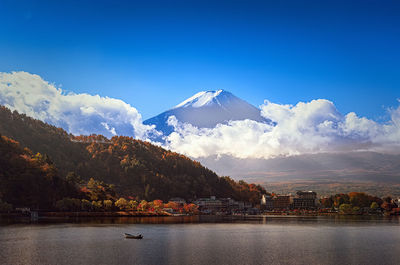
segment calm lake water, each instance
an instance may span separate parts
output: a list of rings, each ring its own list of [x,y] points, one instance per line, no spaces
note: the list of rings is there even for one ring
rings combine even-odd
[[[394,218],[290,217],[240,218],[208,217],[124,218],[108,219],[63,221],[32,224],[4,223],[0,225],[0,264],[105,264],[109,265],[120,264],[288,264],[400,264],[400,222],[398,218]],[[122,236],[124,232],[139,233],[145,235],[143,240],[126,239]]]

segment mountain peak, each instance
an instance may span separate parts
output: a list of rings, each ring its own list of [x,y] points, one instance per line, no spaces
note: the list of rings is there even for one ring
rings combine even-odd
[[[230,93],[221,89],[220,90],[216,90],[202,91],[197,93],[191,97],[185,100],[179,104],[174,107],[173,109],[184,107],[189,107],[197,108],[214,103],[221,105],[221,104],[218,99],[218,96],[222,93],[226,93],[224,94]]]
[[[202,91],[185,100],[171,109],[164,112],[143,122],[147,125],[156,125],[156,129],[163,132],[164,135],[168,135],[175,129],[167,123],[169,116],[175,116],[180,122],[189,123],[200,128],[212,128],[219,124],[223,124],[231,121],[248,119],[260,122],[270,123],[271,121],[261,116],[260,109],[237,97],[228,91],[222,90],[216,90],[212,91]]]

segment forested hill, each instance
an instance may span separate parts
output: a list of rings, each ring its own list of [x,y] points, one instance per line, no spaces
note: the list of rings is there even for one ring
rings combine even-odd
[[[4,107],[0,107],[0,134],[14,139],[33,151],[48,155],[58,170],[60,175],[64,176],[69,172],[74,172],[83,179],[94,178],[114,185],[118,193],[127,196],[134,196],[150,200],[155,199],[167,200],[173,197],[193,198],[214,195],[221,197],[230,197],[240,200],[252,201],[258,203],[261,196],[265,191],[262,187],[252,184],[248,184],[242,181],[236,182],[228,177],[220,177],[200,164],[184,156],[164,149],[155,145],[128,137],[115,137],[108,139],[103,136],[85,136],[75,137],[58,128],[9,110]]]
[[[18,207],[19,206],[38,208],[52,208],[55,201],[59,200],[67,196],[78,197],[78,192],[74,184],[66,181],[58,176],[57,170],[48,157],[39,153],[34,155],[30,150],[26,148],[22,149],[18,143],[8,137],[0,135],[0,202],[4,201]]]
[[[16,111],[12,112],[7,108],[3,106],[0,106],[0,134],[16,140],[23,147],[28,147],[32,152],[46,154],[51,157],[52,160],[58,168],[60,174],[65,176],[69,171],[73,171],[74,168],[83,161],[87,160],[88,156],[84,146],[79,143],[71,142],[72,135],[61,129],[38,120],[29,117],[24,114],[20,114]]]

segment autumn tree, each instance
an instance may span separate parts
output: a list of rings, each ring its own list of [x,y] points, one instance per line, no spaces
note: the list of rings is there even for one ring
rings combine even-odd
[[[147,201],[143,200],[142,200],[139,205],[138,207],[141,211],[145,211],[148,209],[148,205],[149,206]]]
[[[360,209],[361,211],[360,207],[356,206],[355,205],[352,209],[352,213],[355,214],[356,214],[360,213]]]
[[[184,210],[186,213],[190,213],[194,214],[198,213],[198,206],[192,203],[188,204],[186,204],[183,206]]]
[[[166,208],[170,208],[174,210],[174,211],[178,211],[180,207],[178,203],[170,201],[163,206]]]
[[[0,135],[0,195],[2,200],[17,207],[25,207],[51,209],[55,206],[55,202],[65,198],[79,196],[79,193],[75,186],[70,184],[59,176],[55,166],[47,155],[42,155],[38,153],[34,156],[28,148],[21,148],[19,143],[7,137]]]
[[[91,200],[102,200],[106,198],[106,196],[104,188],[100,183],[92,178],[91,177],[87,184],[87,188],[89,192],[89,196]]]
[[[103,203],[105,210],[109,211],[111,210],[113,206],[113,202],[110,200],[104,200]]]
[[[349,196],[346,194],[336,194],[333,198],[334,205],[336,208],[340,207],[341,204],[349,204]]]
[[[164,206],[163,201],[159,200],[155,200],[154,199],[153,204],[155,211],[159,211],[164,208]]]
[[[352,206],[349,204],[344,203],[339,206],[339,211],[342,213],[348,214],[352,212]]]
[[[347,195],[349,195],[349,201],[351,205],[359,207],[369,207],[370,205],[370,200],[368,195],[364,193],[360,192],[351,192]]]
[[[322,198],[321,201],[321,205],[325,208],[332,208],[332,207],[334,203],[333,198],[331,197],[327,197],[329,198]]]
[[[101,210],[103,206],[102,201],[98,200],[100,201],[92,201],[92,206],[95,211]]]
[[[128,208],[132,211],[133,211],[137,210],[138,204],[138,202],[134,200],[130,200],[128,204]]]
[[[370,209],[375,210],[377,210],[379,208],[379,204],[378,206],[377,201],[376,203],[375,201],[371,203],[370,208]]]
[[[128,204],[127,200],[123,198],[118,199],[115,203],[115,206],[119,208],[121,210],[127,209],[126,208]]]

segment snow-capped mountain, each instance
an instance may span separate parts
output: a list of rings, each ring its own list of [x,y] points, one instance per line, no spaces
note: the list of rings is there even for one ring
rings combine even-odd
[[[178,121],[191,124],[197,127],[204,128],[212,128],[221,123],[225,123],[232,120],[243,120],[248,119],[260,122],[265,122],[270,123],[271,121],[262,117],[258,108],[235,96],[230,92],[222,90],[217,90],[215,91],[202,91],[185,100],[171,109],[145,121],[144,124],[149,125],[156,125],[156,129],[163,132],[164,135],[168,135],[173,131],[173,127],[168,125],[167,121],[170,116],[175,116]]]

